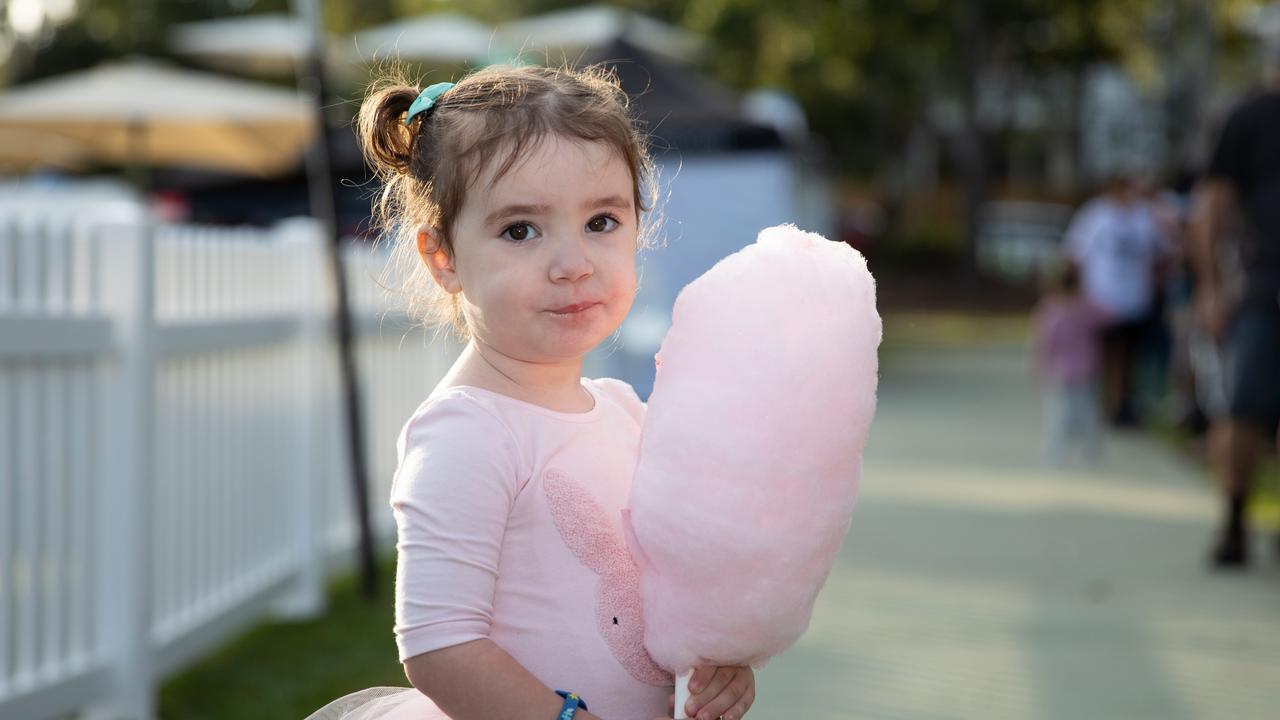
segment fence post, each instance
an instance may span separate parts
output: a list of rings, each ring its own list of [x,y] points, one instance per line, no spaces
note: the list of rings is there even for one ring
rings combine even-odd
[[[277,224],[278,243],[296,260],[297,272],[293,310],[300,323],[295,343],[294,408],[295,443],[291,466],[291,507],[295,508],[290,536],[297,571],[294,582],[274,603],[272,610],[281,617],[300,620],[318,616],[325,611],[325,537],[323,521],[325,513],[326,477],[318,458],[329,439],[318,436],[326,425],[319,421],[326,410],[322,395],[320,355],[328,351],[322,268],[324,242],[320,224],[310,218],[293,218]]]
[[[102,469],[95,505],[97,615],[94,622],[111,669],[109,692],[101,705],[90,708],[85,716],[96,719],[152,720],[156,713],[153,689],[155,674],[152,634],[152,537],[154,470],[154,250],[151,223],[140,210],[130,222],[98,225],[103,310],[113,321],[113,359],[108,362],[100,385],[97,452],[97,466]]]

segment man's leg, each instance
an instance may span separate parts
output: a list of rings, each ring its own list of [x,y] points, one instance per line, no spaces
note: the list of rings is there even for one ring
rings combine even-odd
[[[1114,425],[1121,428],[1137,426],[1138,420],[1135,398],[1135,380],[1142,355],[1144,339],[1144,326],[1142,321],[1131,321],[1122,326],[1119,366],[1115,408],[1111,419]]]
[[[1218,464],[1221,489],[1225,502],[1225,520],[1220,539],[1211,559],[1219,567],[1243,566],[1248,563],[1247,525],[1245,514],[1255,474],[1262,458],[1267,452],[1274,420],[1280,412],[1280,387],[1277,383],[1280,366],[1280,308],[1268,302],[1246,302],[1239,308],[1233,321],[1227,348],[1228,420]]]
[[[1221,533],[1211,556],[1211,562],[1218,567],[1240,567],[1248,564],[1247,506],[1253,479],[1266,445],[1266,434],[1261,427],[1252,422],[1236,419],[1226,419],[1217,438],[1216,463],[1220,492],[1224,502]]]
[[[1122,325],[1111,325],[1104,330],[1102,337],[1102,364],[1100,397],[1102,410],[1109,423],[1113,422],[1119,410],[1123,387],[1124,342]]]

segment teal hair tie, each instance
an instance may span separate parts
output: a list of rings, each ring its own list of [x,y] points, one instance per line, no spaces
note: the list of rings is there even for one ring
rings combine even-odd
[[[414,101],[407,112],[404,123],[407,127],[415,116],[428,111],[434,106],[437,99],[445,92],[454,87],[454,83],[448,82],[440,82],[425,88]]]

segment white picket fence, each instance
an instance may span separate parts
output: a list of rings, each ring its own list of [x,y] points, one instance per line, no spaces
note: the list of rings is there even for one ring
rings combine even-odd
[[[351,557],[355,537],[331,323],[333,296],[320,235],[309,219],[290,220],[266,231],[150,225],[135,206],[106,205],[70,213],[0,207],[0,717],[29,720],[57,717],[152,718],[156,684],[255,620],[271,614],[303,618],[322,609],[324,578]],[[374,533],[385,548],[395,531],[386,503],[399,427],[457,356],[455,344],[431,341],[388,308],[377,284],[385,259],[355,246],[344,257],[357,321],[357,360],[363,399]]]

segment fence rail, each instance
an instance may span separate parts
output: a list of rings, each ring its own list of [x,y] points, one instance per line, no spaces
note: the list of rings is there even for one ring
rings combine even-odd
[[[66,218],[0,207],[0,717],[40,719],[79,713],[103,717],[153,718],[154,685],[263,614],[304,617],[321,611],[326,571],[350,556],[356,535],[346,467],[332,329],[333,301],[321,235],[309,220],[291,220],[264,231],[150,225],[138,209],[115,206]],[[374,282],[386,259],[353,244],[344,254],[344,268],[356,287],[357,361],[364,405],[376,538],[388,545],[395,531],[386,505],[398,428],[449,366],[458,348],[426,338],[381,304]]]

